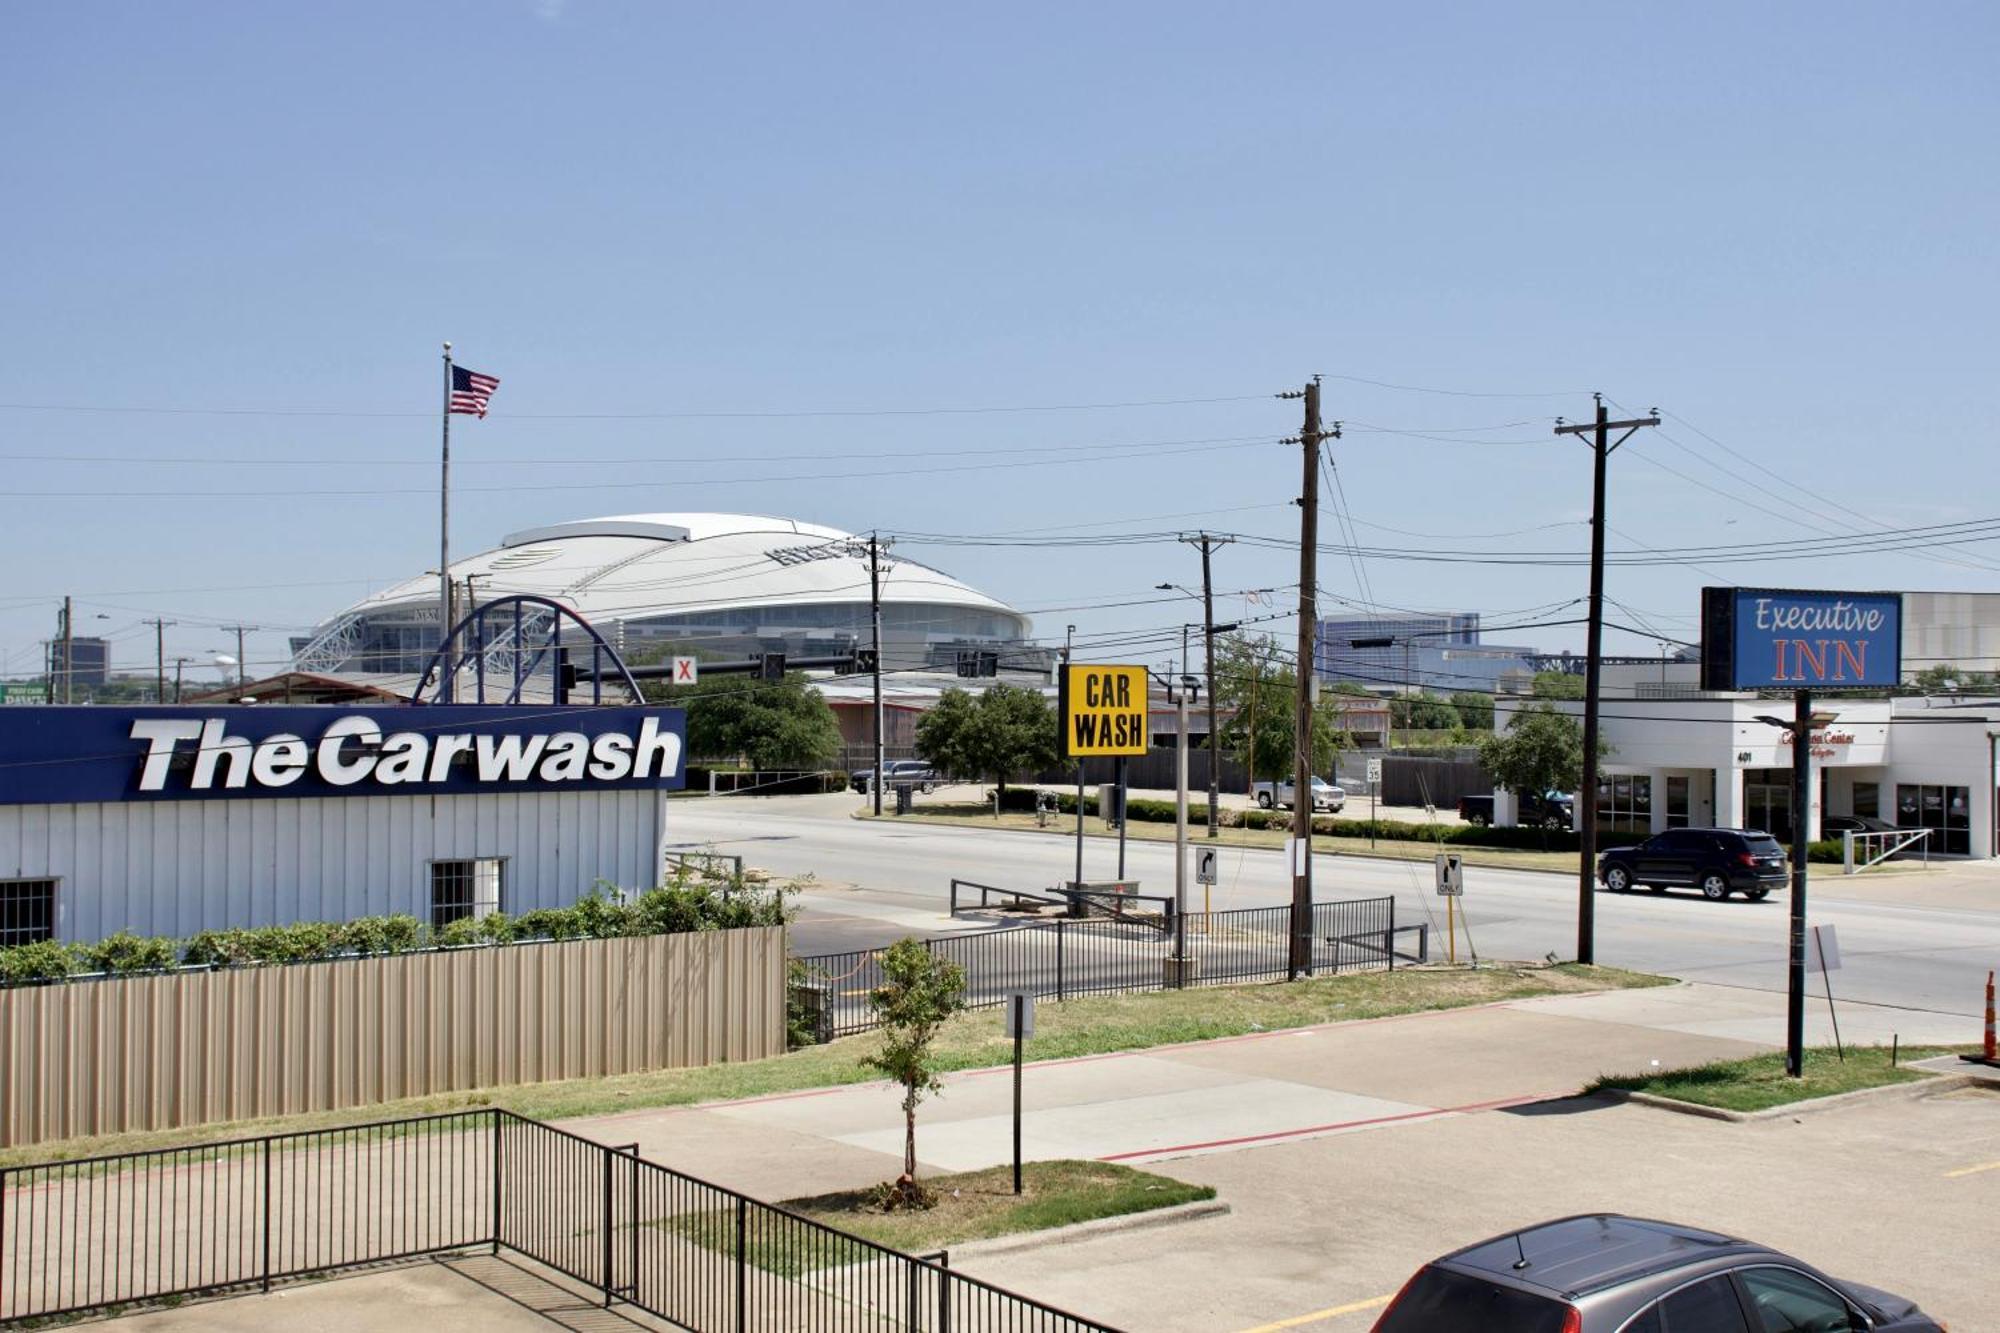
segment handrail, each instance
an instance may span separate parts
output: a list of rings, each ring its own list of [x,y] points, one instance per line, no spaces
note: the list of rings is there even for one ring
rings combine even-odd
[[[1066,902],[1062,898],[1036,893],[993,886],[954,877],[950,882],[950,915],[955,916],[960,913],[959,894],[960,887],[979,890],[979,908],[983,910],[990,906],[990,895],[997,894],[1004,895],[1016,904],[1026,902],[1041,906],[1063,906]]]
[[[1929,841],[1932,828],[1873,831],[1843,830],[1843,875],[1853,875],[1870,868],[1920,842],[1923,846],[1924,864],[1928,864]],[[1884,850],[1857,865],[1856,842],[1879,843]],[[1893,846],[1888,845],[1890,839],[1902,839]]]

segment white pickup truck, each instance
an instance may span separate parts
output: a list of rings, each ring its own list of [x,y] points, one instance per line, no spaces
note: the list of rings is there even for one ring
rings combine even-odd
[[[1289,779],[1281,783],[1255,782],[1252,789],[1257,804],[1261,809],[1292,808],[1294,801],[1294,782]],[[1344,790],[1315,776],[1311,784],[1312,809],[1337,814],[1343,809],[1346,797]]]

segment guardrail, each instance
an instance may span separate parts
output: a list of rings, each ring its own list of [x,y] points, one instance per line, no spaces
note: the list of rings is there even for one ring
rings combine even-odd
[[[492,1109],[0,1169],[0,1321],[42,1320],[134,1303],[268,1289],[277,1281],[429,1255],[511,1250],[594,1290],[606,1308],[623,1303],[697,1333],[774,1328],[1022,1331],[1026,1333],[1116,1333],[1106,1326],[949,1269],[946,1255],[909,1255],[705,1180],[641,1159],[633,1145],[611,1147],[502,1109]]]
[[[950,880],[950,915],[957,916],[961,910],[960,891],[966,889],[968,898],[974,889],[978,892],[978,909],[990,909],[992,895],[1001,895],[1010,901],[1001,904],[1003,909],[1023,905],[1066,907],[1068,902],[1063,898],[1037,893],[1003,888],[956,878]]]
[[[968,1007],[997,1007],[1017,990],[1060,1001],[1077,995],[1154,991],[1167,988],[1167,960],[1174,951],[1174,931],[1140,930],[1106,917],[1057,920],[939,937],[924,941],[927,948],[956,962],[965,973]],[[1203,985],[1283,977],[1289,974],[1291,908],[1281,906],[1187,914],[1182,923],[1184,945],[1193,963],[1189,984]],[[1308,972],[1329,973],[1381,968],[1428,959],[1428,927],[1397,926],[1393,897],[1316,903],[1312,911]],[[883,982],[878,948],[800,957],[815,1004],[818,1033],[824,1039],[872,1030],[876,1024],[867,996]],[[1397,940],[1415,929],[1419,937],[1416,954],[1398,951]]]
[[[669,851],[662,854],[666,868],[670,871],[676,868],[687,868],[706,878],[725,880],[732,884],[742,883],[744,864],[742,856],[708,851]]]

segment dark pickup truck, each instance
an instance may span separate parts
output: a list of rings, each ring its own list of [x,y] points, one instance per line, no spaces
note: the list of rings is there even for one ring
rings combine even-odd
[[[1517,803],[1517,823],[1523,826],[1568,829],[1573,826],[1573,798],[1566,793],[1551,793],[1545,796],[1521,796]],[[1459,818],[1470,825],[1490,826],[1494,819],[1494,798],[1490,795],[1461,797],[1458,809]]]

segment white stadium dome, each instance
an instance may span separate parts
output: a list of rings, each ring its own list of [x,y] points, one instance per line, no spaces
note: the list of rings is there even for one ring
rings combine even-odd
[[[610,516],[555,524],[511,533],[495,548],[451,563],[457,614],[466,614],[468,580],[481,604],[512,594],[539,594],[572,609],[630,659],[652,656],[667,647],[721,659],[777,651],[793,656],[833,655],[868,646],[871,638],[867,540],[830,527],[765,516],[715,513],[660,513]],[[1022,647],[1031,635],[1027,617],[948,575],[888,552],[881,579],[884,669],[952,669],[961,650]],[[422,671],[439,644],[439,585],[430,575],[408,579],[347,608],[295,643],[294,670],[341,676],[411,675]]]

